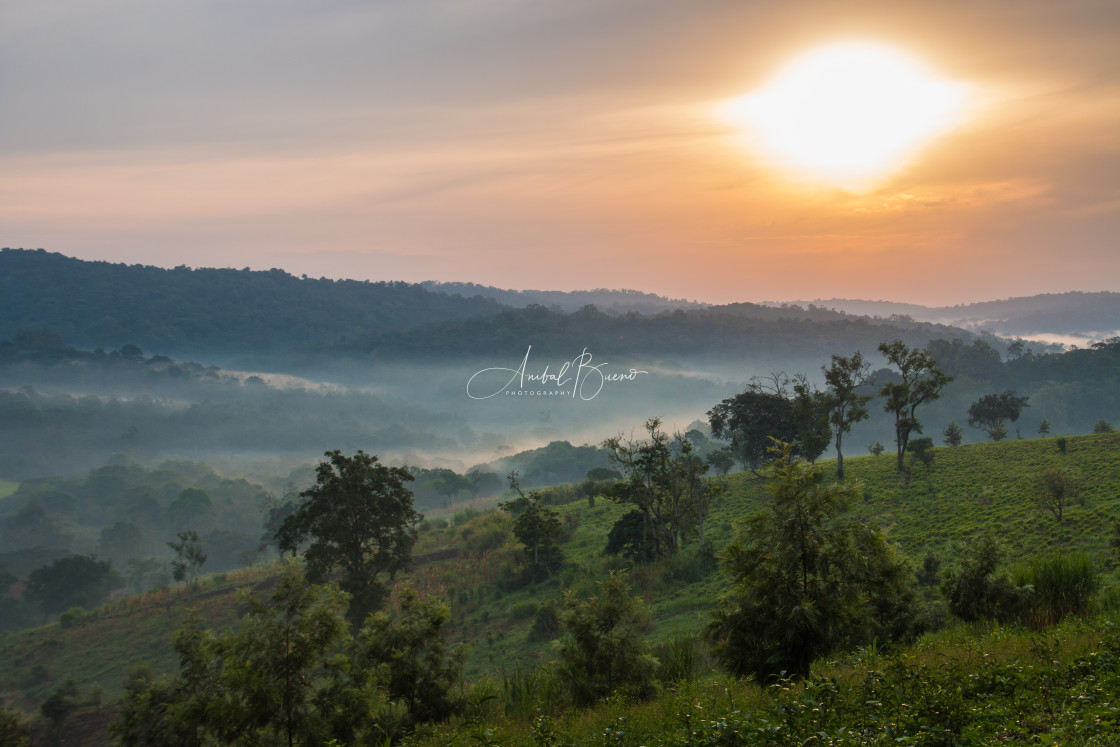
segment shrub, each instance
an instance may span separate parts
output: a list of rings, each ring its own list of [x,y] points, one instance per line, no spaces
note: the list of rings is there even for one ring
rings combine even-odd
[[[651,652],[659,663],[658,677],[662,683],[669,684],[694,681],[699,677],[713,671],[713,662],[705,642],[694,636],[675,636],[656,645]]]
[[[619,692],[640,697],[650,697],[654,692],[655,677],[658,667],[657,661],[647,653],[638,636],[650,617],[642,599],[631,595],[622,574],[612,573],[607,580],[600,582],[597,594],[585,600],[578,600],[569,592],[565,597],[565,609],[560,618],[566,632],[557,643],[556,673],[574,703],[585,706]]]
[[[82,625],[97,617],[96,612],[89,611],[79,606],[75,606],[62,613],[59,619],[61,629],[71,629]]]
[[[484,514],[475,513],[473,517],[462,525],[458,533],[462,551],[469,554],[478,555],[489,550],[497,549],[512,538],[511,522],[507,514],[503,512],[492,511]]]
[[[1032,590],[1024,616],[1024,622],[1037,628],[1055,624],[1072,615],[1084,617],[1088,614],[1092,601],[1100,587],[1099,576],[1088,555],[1081,553],[1063,555],[1060,551],[1049,555],[1035,557],[1026,564],[1018,567],[1014,574],[1015,583],[1020,586],[1030,586]]]
[[[1093,434],[1100,434],[1109,433],[1113,432],[1113,428],[1110,423],[1101,417],[1093,427]]]
[[[524,601],[513,604],[509,609],[509,618],[512,620],[523,620],[534,616],[538,610],[538,606],[535,602],[529,601]]]
[[[536,611],[531,629],[528,637],[530,641],[550,640],[555,638],[563,631],[556,611],[550,606],[542,606]]]
[[[984,535],[969,546],[964,553],[960,568],[957,572],[949,571],[945,572],[941,590],[952,614],[967,622],[985,619],[993,619],[1003,622],[1017,619],[1024,609],[1029,590],[1015,585],[1007,574],[997,574],[996,570],[1001,556],[1001,552],[994,538],[989,535]]]

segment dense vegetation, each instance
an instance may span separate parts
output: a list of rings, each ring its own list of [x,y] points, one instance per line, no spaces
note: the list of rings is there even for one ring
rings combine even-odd
[[[451,606],[447,645],[470,641],[465,711],[433,740],[468,742],[486,735],[500,744],[528,744],[551,728],[569,744],[687,744],[690,732],[716,743],[751,744],[766,733],[827,733],[839,744],[873,743],[888,724],[897,737],[933,739],[931,728],[969,744],[1019,734],[1095,733],[1113,719],[1100,704],[1117,695],[1116,635],[1100,623],[1072,624],[1052,633],[1031,633],[1032,618],[1023,617],[1024,632],[968,632],[956,627],[920,640],[916,648],[862,649],[817,660],[806,685],[783,682],[757,689],[716,674],[704,647],[696,639],[728,584],[694,536],[677,555],[643,565],[602,554],[611,527],[629,508],[599,495],[593,508],[584,497],[554,506],[565,532],[563,567],[537,583],[518,572],[526,558],[508,512],[469,512],[423,524],[414,552],[420,563],[401,577],[425,598],[441,597]],[[1085,552],[1096,574],[1104,573],[1103,603],[1115,596],[1111,520],[1119,511],[1116,463],[1120,434],[1105,434],[935,448],[930,468],[915,460],[910,474],[898,473],[892,459],[868,456],[848,459],[848,484],[861,486],[862,499],[843,516],[879,523],[910,560],[917,605],[915,622],[931,630],[949,622],[936,581],[945,572],[968,573],[969,548],[988,529],[996,533],[1005,556],[992,577],[1022,588],[1031,558],[1060,549],[1066,558]],[[130,667],[146,659],[156,671],[175,672],[169,632],[181,627],[186,606],[197,606],[208,624],[220,630],[238,616],[229,575],[187,588],[119,601],[67,624],[11,634],[2,642],[6,664],[0,690],[25,692],[24,709],[40,703],[70,675],[86,703],[94,682],[108,701],[117,699]],[[609,570],[630,567],[628,583],[648,604],[653,626],[635,628],[665,668],[654,679],[661,694],[648,703],[618,699],[584,712],[537,664],[551,660],[550,643],[567,625],[563,591],[571,589],[573,602],[594,598]],[[713,502],[708,521],[708,542],[718,549],[733,539],[732,523],[765,505],[765,482],[745,473],[721,479],[727,490]],[[1061,523],[1038,505],[1039,475],[1050,469],[1062,469],[1083,486]],[[81,653],[87,640],[99,640],[97,657],[85,662]],[[1045,694],[1045,719],[1028,713],[1038,709],[1037,692]]]

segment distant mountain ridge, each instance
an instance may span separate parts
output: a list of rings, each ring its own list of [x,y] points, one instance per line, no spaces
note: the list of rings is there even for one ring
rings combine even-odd
[[[459,295],[465,298],[478,297],[489,298],[509,306],[521,308],[536,304],[569,312],[576,311],[591,304],[602,312],[613,315],[628,313],[654,314],[675,309],[704,308],[712,304],[682,299],[672,299],[651,293],[627,289],[616,290],[601,288],[589,290],[561,291],[504,289],[472,283],[455,282],[425,281],[419,284],[429,290],[446,294]]]
[[[1087,337],[1113,334],[1120,329],[1120,292],[1079,292],[1056,293],[939,307],[929,307],[897,302],[844,299],[815,300],[813,304],[855,315],[870,316],[907,315],[915,320],[987,331],[1003,336],[1018,336],[1044,333],[1078,335]]]

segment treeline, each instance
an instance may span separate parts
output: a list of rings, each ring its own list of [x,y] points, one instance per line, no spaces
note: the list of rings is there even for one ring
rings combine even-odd
[[[169,270],[148,266],[84,261],[41,250],[0,249],[0,337],[10,337],[20,328],[49,328],[76,345],[113,348],[130,343],[169,354],[200,353],[230,355],[276,350],[301,350],[380,329],[409,329],[440,320],[476,317],[494,313],[503,307],[497,302],[479,297],[469,299],[429,291],[417,285],[400,282],[369,282],[296,277],[277,269],[262,271],[179,267]]]
[[[703,360],[781,359],[814,357],[833,347],[872,349],[883,337],[900,337],[916,344],[937,337],[967,334],[958,329],[897,318],[880,320],[846,316],[826,309],[793,307],[768,307],[751,304],[737,304],[712,308],[668,311],[649,316],[632,312],[614,317],[590,305],[570,314],[537,305],[499,312],[484,319],[439,321],[409,332],[386,330],[359,336],[329,347],[330,352],[374,360],[401,358],[428,360],[451,356],[521,356],[529,343],[553,356],[560,352],[576,356],[585,348],[597,354],[693,355]]]

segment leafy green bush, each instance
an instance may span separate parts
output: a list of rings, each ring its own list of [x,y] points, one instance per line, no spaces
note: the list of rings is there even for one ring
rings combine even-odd
[[[460,548],[463,552],[474,555],[499,548],[512,538],[512,523],[506,512],[492,511],[482,514],[475,512],[474,516],[460,526],[458,533],[460,544]]]
[[[951,613],[967,622],[990,619],[1006,622],[1017,619],[1024,610],[1030,589],[1016,586],[1006,573],[995,573],[1002,554],[994,538],[988,533],[975,540],[965,551],[959,569],[955,572],[951,570],[944,573],[941,589]]]
[[[599,582],[597,594],[585,600],[578,600],[569,592],[565,597],[565,609],[559,618],[566,632],[557,643],[556,673],[572,701],[578,705],[586,706],[619,692],[646,698],[655,692],[655,677],[658,667],[657,661],[647,653],[639,635],[649,620],[649,613],[640,597],[631,596],[623,574],[613,573],[605,581]]]
[[[79,606],[74,606],[61,614],[59,620],[60,627],[63,629],[71,629],[82,625],[97,617],[97,612],[87,610]]]

